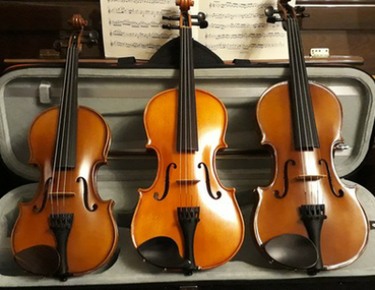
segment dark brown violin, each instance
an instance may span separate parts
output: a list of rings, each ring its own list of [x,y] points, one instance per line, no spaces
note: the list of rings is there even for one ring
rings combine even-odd
[[[52,275],[64,280],[73,275],[80,275],[98,268],[109,263],[117,248],[118,235],[117,228],[112,212],[113,201],[103,201],[97,193],[95,181],[97,167],[106,162],[111,139],[109,127],[101,116],[89,108],[78,106],[77,97],[78,58],[81,47],[81,37],[86,21],[78,15],[74,15],[72,23],[76,29],[71,36],[67,53],[63,87],[60,106],[51,108],[40,114],[34,121],[29,132],[30,162],[40,168],[41,175],[37,192],[31,201],[19,204],[19,215],[12,233],[12,247],[15,259],[20,266],[32,273],[42,275]]]
[[[285,28],[287,32],[290,63],[290,77],[288,81],[277,84],[266,91],[259,101],[257,108],[257,117],[263,136],[262,144],[270,145],[274,151],[275,163],[275,174],[270,186],[258,188],[259,199],[254,218],[254,226],[256,241],[270,259],[292,268],[305,269],[312,273],[322,270],[330,270],[350,264],[361,254],[367,242],[369,229],[366,216],[356,196],[356,189],[341,182],[335,171],[333,160],[333,150],[338,143],[342,143],[341,133],[342,113],[341,105],[335,94],[323,86],[308,80],[297,17],[304,15],[302,6],[294,9],[287,4],[288,0],[281,0],[276,11],[270,6],[265,12],[271,22],[277,21],[273,13],[280,13]]]
[[[181,13],[179,18],[180,40],[180,79],[179,88],[161,92],[150,100],[144,112],[144,123],[148,139],[147,147],[156,151],[158,159],[158,169],[155,181],[149,189],[140,189],[140,199],[133,218],[131,232],[134,244],[141,256],[147,261],[162,268],[179,271],[189,274],[196,270],[216,267],[230,260],[236,253],[242,244],[244,233],[243,219],[235,197],[235,189],[223,187],[218,179],[215,167],[215,156],[218,149],[226,147],[224,137],[227,125],[227,114],[223,103],[209,93],[195,88],[194,79],[193,55],[191,29],[192,25],[191,16],[187,13],[193,1],[175,1],[180,7]],[[198,17],[199,26],[203,27],[207,26],[202,13]]]

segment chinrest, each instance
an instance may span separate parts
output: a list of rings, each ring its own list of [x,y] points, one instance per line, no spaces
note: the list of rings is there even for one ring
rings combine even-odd
[[[189,261],[180,256],[177,244],[174,240],[168,237],[160,236],[151,239],[145,242],[138,247],[138,251],[143,258],[152,264],[156,266],[171,269],[184,269],[189,267]]]
[[[22,268],[31,273],[34,274],[46,276],[52,276],[57,272],[60,265],[60,256],[57,250],[51,246],[43,245],[38,245],[26,249],[19,252],[14,255],[16,261]]]
[[[318,260],[318,252],[313,242],[309,239],[301,235],[293,234],[284,234],[275,237],[268,241],[263,247],[265,251],[272,260],[284,266],[289,267],[295,269],[306,270],[314,267]]]

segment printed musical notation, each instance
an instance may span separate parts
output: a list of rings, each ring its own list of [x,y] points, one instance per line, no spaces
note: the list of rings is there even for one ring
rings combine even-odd
[[[194,6],[191,10],[191,15],[201,11],[206,14],[209,25],[207,29],[193,29],[193,38],[205,45],[216,53],[224,60],[231,60],[236,58],[259,59],[284,59],[288,58],[286,34],[279,23],[273,24],[266,23],[266,17],[263,10],[268,6],[276,6],[278,0],[238,0],[234,1],[222,0],[195,0]],[[106,57],[116,57],[133,56],[139,59],[149,59],[165,42],[179,35],[177,30],[163,30],[161,24],[165,23],[162,19],[162,15],[178,15],[179,11],[173,0],[101,0],[101,7],[104,45]]]
[[[178,35],[178,31],[162,29],[162,15],[178,15],[178,10],[173,1],[169,0],[101,0],[102,27],[105,53],[106,57],[120,57],[133,56],[139,59],[149,59],[156,50],[165,43]]]

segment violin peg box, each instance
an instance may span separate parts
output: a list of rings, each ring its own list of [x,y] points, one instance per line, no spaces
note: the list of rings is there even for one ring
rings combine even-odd
[[[225,264],[214,268],[195,272],[190,276],[172,271],[166,271],[144,261],[133,245],[130,228],[133,213],[139,199],[138,190],[150,187],[157,173],[158,155],[148,146],[143,120],[144,109],[152,97],[164,90],[178,87],[178,70],[171,68],[156,68],[139,65],[131,67],[122,67],[86,65],[79,68],[78,87],[78,105],[91,108],[102,115],[111,130],[111,140],[107,163],[97,168],[95,180],[100,199],[115,201],[113,210],[118,232],[118,250],[109,263],[94,272],[68,277],[65,283],[54,277],[42,278],[22,270],[17,264],[13,255],[11,234],[19,212],[18,203],[33,200],[41,175],[37,167],[30,165],[29,136],[30,127],[40,113],[59,104],[64,73],[62,66],[42,65],[36,66],[16,66],[7,70],[0,78],[0,152],[2,160],[0,182],[0,288],[21,287],[38,287],[73,286],[89,289],[120,287],[127,289],[153,288],[174,289],[223,289],[227,287],[245,289],[252,287],[299,289],[308,282],[333,287],[350,281],[375,282],[375,249],[375,236],[371,228],[365,250],[350,264],[332,271],[321,271],[313,277],[304,271],[285,268],[270,260],[257,248],[253,235],[252,219],[258,196],[256,188],[269,185],[272,181],[275,159],[269,146],[261,145],[262,135],[257,120],[257,104],[263,93],[273,85],[288,80],[288,68],[280,65],[223,65],[213,68],[195,68],[196,88],[210,92],[222,101],[227,111],[226,147],[219,150],[215,157],[217,173],[223,186],[236,189],[235,195],[243,216],[245,227],[245,236],[241,247],[235,256]],[[315,65],[306,67],[310,81],[324,85],[338,97],[342,108],[342,141],[333,144],[334,164],[337,173],[344,183],[355,188],[357,197],[367,216],[368,221],[375,221],[375,194],[374,171],[370,172],[367,166],[373,144],[372,134],[375,117],[375,84],[373,78],[362,70],[347,66],[322,66]],[[78,226],[84,237],[85,225],[74,224],[74,218],[71,226]],[[274,124],[274,130],[281,129],[280,124]],[[66,198],[75,198],[75,193],[70,193]],[[42,139],[45,132],[38,132]]]

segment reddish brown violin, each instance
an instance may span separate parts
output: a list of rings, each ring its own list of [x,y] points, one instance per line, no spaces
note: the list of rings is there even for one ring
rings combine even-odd
[[[149,189],[140,189],[140,199],[133,218],[131,232],[133,241],[141,256],[147,261],[157,266],[190,274],[194,271],[218,266],[226,262],[234,256],[242,244],[244,233],[242,216],[236,201],[234,189],[226,188],[219,182],[215,168],[215,155],[218,149],[226,147],[224,139],[227,123],[227,114],[223,103],[209,93],[195,88],[194,83],[193,53],[191,31],[192,21],[188,11],[193,1],[176,1],[180,8],[180,79],[179,90],[171,89],[160,93],[151,99],[146,108],[144,115],[144,122],[148,139],[147,147],[156,151],[159,163],[156,179]],[[202,13],[198,18],[200,27],[207,26]]]
[[[78,15],[73,15],[73,23],[76,29],[71,35],[67,52],[63,89],[60,106],[49,109],[40,114],[34,121],[29,132],[30,163],[40,167],[41,175],[39,185],[35,196],[31,201],[19,204],[19,215],[12,233],[12,246],[15,259],[21,267],[32,273],[42,275],[54,275],[63,280],[72,275],[79,275],[96,269],[109,263],[117,248],[118,232],[112,212],[113,201],[102,201],[96,190],[95,178],[97,167],[106,162],[111,137],[109,127],[100,115],[87,107],[77,106],[77,95],[78,56],[81,46],[81,38],[86,21]]]
[[[258,103],[257,116],[263,135],[262,143],[271,146],[274,151],[275,163],[275,174],[270,186],[258,188],[259,199],[254,218],[254,227],[256,240],[270,259],[287,266],[299,269],[306,269],[312,273],[322,270],[329,270],[347,265],[355,260],[362,252],[367,242],[369,229],[366,216],[357,198],[355,189],[342,183],[336,173],[333,162],[333,148],[342,141],[341,135],[342,112],[340,102],[333,93],[322,85],[309,81],[305,64],[297,17],[303,13],[303,8],[294,9],[287,4],[288,0],[281,0],[276,11],[271,7],[265,11],[271,21],[275,21],[274,13],[279,12],[287,32],[290,63],[290,78],[288,82],[279,83],[267,90]]]

